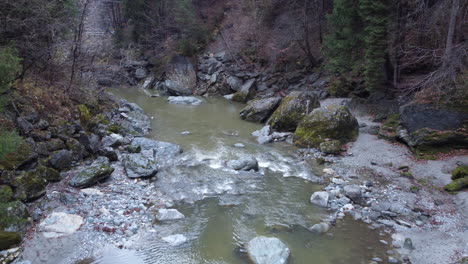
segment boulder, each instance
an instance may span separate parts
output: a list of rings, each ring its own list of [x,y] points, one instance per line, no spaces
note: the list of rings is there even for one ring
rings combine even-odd
[[[244,82],[240,79],[234,76],[229,76],[226,81],[231,90],[236,91],[236,92],[242,87],[243,83]]]
[[[175,55],[171,60],[167,66],[165,71],[166,73],[166,79],[163,86],[169,95],[173,95],[177,96],[182,95],[192,95],[197,83],[197,78],[195,70],[192,64],[188,58],[180,55]]]
[[[36,170],[35,173],[37,176],[48,181],[49,182],[58,182],[62,180],[62,178],[59,172],[56,170],[52,168],[43,166],[39,166]]]
[[[122,162],[128,177],[131,178],[136,178],[151,177],[155,175],[158,171],[158,167],[154,159],[148,158],[145,154],[141,153],[135,153],[133,154],[127,154],[122,156]]]
[[[58,170],[61,170],[66,169],[71,167],[71,164],[73,160],[72,153],[71,151],[65,150],[60,150],[51,155],[49,159],[49,164],[54,168]]]
[[[19,201],[15,201],[11,202],[5,203],[0,203],[0,230],[3,230],[11,232],[18,232],[22,233],[26,231],[26,228],[28,224],[28,220],[29,214],[27,208],[25,204]]]
[[[147,72],[145,68],[137,68],[135,71],[135,77],[137,80],[141,80],[147,77]]]
[[[89,152],[87,152],[85,148],[78,140],[71,138],[66,141],[67,149],[71,151],[72,153],[73,161],[79,161],[88,156],[89,154],[90,156]]]
[[[94,161],[90,166],[81,171],[70,179],[71,180],[67,183],[71,186],[77,188],[83,188],[88,187],[110,176],[114,169],[110,166],[108,158],[104,157],[100,157]]]
[[[320,151],[321,151],[326,154],[330,154],[335,155],[339,154],[341,151],[341,142],[338,140],[334,140],[330,141],[324,142],[320,144]]]
[[[294,134],[294,142],[297,146],[304,147],[319,147],[321,143],[327,141],[327,139],[338,140],[343,144],[356,139],[358,135],[359,127],[357,120],[350,112],[348,108],[341,106],[331,105],[324,107],[318,108],[314,110],[300,122]]]
[[[409,146],[414,148],[423,152],[430,152],[434,150],[446,148],[464,148],[468,147],[468,113],[451,109],[438,108],[432,105],[424,104],[410,104],[400,108],[398,136],[404,140]]]
[[[266,126],[265,126],[261,129],[253,132],[252,135],[253,136],[257,138],[258,139],[256,139],[259,144],[264,144],[272,142],[274,139],[272,135],[270,135],[271,130],[269,125],[268,125]]]
[[[110,147],[117,147],[124,144],[124,139],[121,135],[113,133],[108,136],[103,137],[101,141],[102,146],[103,148]]]
[[[362,195],[361,188],[357,185],[345,185],[343,189],[345,195],[349,198],[354,202],[357,203],[361,203],[362,201]]]
[[[151,123],[150,119],[144,112],[142,108],[137,105],[133,103],[129,103],[129,102],[125,100],[121,100],[120,104],[120,108],[117,115],[113,117],[114,122],[125,132],[129,134],[143,136],[149,133],[151,129]]]
[[[170,104],[174,104],[191,105],[199,105],[203,103],[203,100],[200,99],[195,97],[189,96],[169,96],[167,100]]]
[[[177,210],[175,209],[160,209],[156,215],[156,219],[159,221],[177,220],[185,218],[185,216]]]
[[[246,107],[240,112],[240,117],[247,121],[264,123],[268,119],[271,114],[278,106],[282,99],[278,97],[263,99],[254,100],[250,101]]]
[[[100,141],[98,136],[94,134],[88,134],[84,132],[81,132],[80,135],[79,142],[84,146],[87,151],[93,154],[94,154],[99,150],[100,146]]]
[[[23,172],[18,175],[15,175],[10,183],[15,189],[15,193],[14,196],[15,198],[25,202],[28,201],[32,201],[44,195],[45,194],[45,190],[48,184],[46,179],[45,179],[35,172]]]
[[[11,152],[3,156],[0,160],[0,170],[4,169],[7,170],[15,170],[32,163],[32,162],[36,161],[38,157],[37,153],[32,151],[33,148],[27,143],[22,143],[15,152]]]
[[[188,240],[184,235],[180,234],[175,234],[177,235],[172,235],[164,237],[162,237],[162,240],[166,242],[172,246],[178,246],[183,244],[187,242]]]
[[[22,240],[20,234],[16,232],[6,232],[0,231],[0,250],[5,250],[13,247],[21,243]]]
[[[282,264],[287,263],[290,253],[290,251],[286,245],[279,239],[270,237],[259,236],[254,238],[247,243],[246,249],[249,257],[253,263],[258,264]]]
[[[131,146],[135,147],[139,147],[143,150],[152,150],[154,154],[155,159],[161,162],[173,158],[178,155],[183,151],[181,147],[175,144],[160,141],[156,141],[151,139],[140,137],[132,139]]]
[[[259,167],[258,166],[258,162],[256,158],[252,156],[246,156],[237,160],[232,160],[227,162],[227,166],[235,170],[239,170],[248,171],[253,170],[258,171]]]
[[[241,87],[234,95],[231,100],[242,103],[246,103],[248,100],[252,99],[255,93],[256,80],[255,79],[251,79],[247,81],[241,86]]]
[[[272,115],[268,123],[272,128],[273,130],[291,132],[295,131],[299,123],[304,117],[309,110],[309,113],[320,106],[319,100],[315,94],[311,92],[304,92],[294,91],[284,98],[282,102]]]
[[[329,193],[325,191],[317,191],[319,192],[314,192],[311,197],[310,200],[311,203],[322,207],[327,207],[328,205],[329,197]]]
[[[61,212],[54,212],[41,222],[38,226],[39,231],[47,238],[57,238],[70,235],[76,232],[80,228],[83,223],[83,219],[80,215],[68,214]]]

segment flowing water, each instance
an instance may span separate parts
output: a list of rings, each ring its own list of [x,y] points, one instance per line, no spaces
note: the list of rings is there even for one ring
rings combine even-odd
[[[148,137],[181,145],[187,157],[196,157],[187,165],[174,167],[158,173],[158,179],[153,183],[175,201],[175,207],[186,216],[184,220],[159,224],[157,231],[143,235],[135,251],[111,249],[93,262],[98,264],[118,263],[249,263],[241,246],[255,236],[262,235],[280,238],[291,250],[290,263],[338,264],[343,263],[369,263],[373,257],[385,258],[388,247],[378,241],[387,238],[359,222],[347,218],[339,221],[325,236],[312,233],[305,228],[318,223],[330,214],[325,209],[312,205],[309,201],[310,195],[322,187],[312,181],[317,179],[321,169],[317,164],[301,161],[295,154],[296,149],[287,143],[257,144],[251,134],[254,130],[261,129],[261,125],[240,120],[239,112],[243,106],[223,99],[205,99],[205,103],[198,106],[176,105],[168,104],[164,98],[151,98],[140,90],[120,88],[112,91],[117,95],[141,106],[153,120],[153,130]],[[235,172],[226,168],[224,161],[249,154],[257,158],[261,167],[259,173]],[[190,241],[178,247],[169,246],[159,238],[173,234],[184,234]],[[235,148],[234,143],[243,143],[245,148]]]

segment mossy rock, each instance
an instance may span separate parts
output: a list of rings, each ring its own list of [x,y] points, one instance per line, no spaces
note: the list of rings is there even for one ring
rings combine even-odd
[[[303,92],[295,91],[290,93],[287,97],[285,97],[280,105],[274,112],[268,122],[272,129],[277,131],[288,132],[294,132],[296,129],[300,121],[304,118],[307,110],[311,111],[321,106],[317,97],[314,93],[310,92]]]
[[[452,171],[452,174],[451,179],[454,180],[462,178],[468,176],[468,165],[463,165],[456,168],[456,169]]]
[[[15,192],[14,197],[22,201],[32,201],[44,195],[45,193],[45,189],[47,185],[47,180],[42,177],[43,176],[39,174],[35,171],[30,172],[22,172],[20,175],[16,175],[12,180],[11,185],[15,188]]]
[[[338,140],[334,140],[330,141],[324,142],[320,144],[320,149],[323,153],[328,154],[336,155],[340,153],[341,151],[341,142]]]
[[[121,134],[123,130],[123,129],[120,125],[116,124],[112,124],[108,126],[107,125],[107,130],[109,134],[115,133],[117,134]]]
[[[359,126],[357,120],[350,112],[348,108],[336,105],[331,105],[324,107],[318,108],[313,111],[300,122],[294,134],[293,139],[295,144],[300,147],[319,147],[321,143],[331,140],[338,140],[343,144],[357,139],[359,131],[358,132]]]
[[[4,250],[9,249],[21,243],[22,240],[20,234],[16,232],[6,232],[0,231],[0,250]]]
[[[91,114],[87,106],[86,106],[82,104],[77,106],[80,121],[83,126],[87,126],[91,118]]]
[[[32,152],[31,148],[28,144],[24,143],[22,143],[15,152],[12,152],[5,155],[0,161],[0,170],[4,169],[5,170],[15,170],[26,164],[27,164],[37,159],[37,157],[38,157],[36,153]]]
[[[444,185],[444,190],[448,191],[449,192],[456,192],[461,190],[464,188],[468,187],[468,177],[464,177],[455,180],[445,186]]]
[[[96,116],[92,117],[89,121],[88,125],[87,125],[89,129],[95,128],[99,125],[102,124],[100,125],[108,126],[110,123],[107,119],[103,114],[97,114]]]
[[[251,79],[251,80],[246,81],[242,86],[233,96],[232,101],[243,103],[245,103],[249,100],[253,98],[255,93],[256,85],[255,79]]]
[[[49,182],[58,182],[62,180],[62,178],[59,172],[56,170],[52,168],[43,166],[39,166],[36,170],[35,172],[37,176],[42,178],[48,181]]]
[[[72,157],[74,161],[79,161],[86,157],[90,155],[86,150],[84,146],[77,140],[72,138],[71,138],[66,141],[66,143],[67,149],[72,152]]]
[[[10,186],[4,185],[0,185],[0,203],[4,203],[9,202],[12,200],[13,195],[13,191]]]
[[[341,77],[342,78],[332,79],[331,81],[327,88],[327,92],[332,96],[337,97],[347,97],[352,92],[353,88],[353,86],[351,82],[345,78]]]
[[[28,223],[28,219],[29,215],[26,205],[19,201],[14,201],[7,203],[0,203],[0,231],[3,230],[18,232],[22,233],[26,231],[26,227]]]
[[[379,138],[385,139],[391,141],[396,141],[397,137],[397,130],[399,123],[399,116],[397,113],[396,115],[392,115],[388,116],[386,120],[382,123],[382,125],[379,130],[378,135]]]
[[[110,167],[108,159],[103,157],[98,158],[92,165],[81,171],[71,179],[68,183],[71,186],[77,188],[84,188],[92,185],[110,176],[114,169]]]

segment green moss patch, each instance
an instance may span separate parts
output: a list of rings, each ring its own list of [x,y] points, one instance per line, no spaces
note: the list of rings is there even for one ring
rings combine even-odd
[[[466,165],[465,165],[457,167],[454,171],[453,169],[451,179],[454,180],[462,178],[468,176],[468,166]]]

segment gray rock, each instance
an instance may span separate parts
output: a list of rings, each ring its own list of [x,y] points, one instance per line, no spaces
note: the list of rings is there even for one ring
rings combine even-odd
[[[56,238],[70,235],[76,232],[80,228],[83,223],[83,218],[78,215],[68,214],[61,212],[54,212],[41,222],[38,226],[39,231],[43,233],[46,238]]]
[[[407,249],[412,250],[414,249],[413,243],[411,239],[412,238],[405,238],[405,240],[403,246],[403,247]]]
[[[254,238],[248,242],[246,247],[248,255],[252,262],[256,264],[282,264],[287,263],[290,253],[290,251],[284,243],[280,239],[269,237],[259,236]]]
[[[124,139],[121,135],[113,133],[108,136],[103,137],[101,141],[102,147],[106,148],[107,147],[117,147],[123,144],[124,143]]]
[[[321,234],[328,232],[330,228],[331,227],[329,223],[323,222],[322,223],[316,224],[312,226],[309,230],[316,233]]]
[[[177,210],[175,209],[161,209],[157,212],[156,217],[156,219],[159,221],[166,221],[173,220],[177,220],[185,218],[185,216]]]
[[[137,80],[141,80],[147,77],[147,71],[143,68],[137,68],[135,71],[135,77]]]
[[[252,156],[246,156],[236,160],[232,160],[227,162],[227,166],[235,170],[239,170],[248,171],[253,170],[258,171],[258,162],[256,158]]]
[[[121,108],[119,109],[119,113],[113,117],[113,121],[117,124],[121,126],[126,133],[143,136],[149,133],[151,129],[151,123],[150,119],[139,106],[133,103],[129,103],[129,102],[125,100],[121,100],[120,104]]]
[[[259,144],[266,144],[274,141],[274,139],[272,135],[265,136],[261,135],[263,136],[256,137],[258,138],[256,139]]]
[[[171,104],[175,104],[192,105],[199,105],[203,103],[203,100],[200,99],[195,97],[189,96],[170,96],[172,97],[168,97],[167,101]]]
[[[18,127],[23,134],[29,134],[34,128],[32,124],[23,117],[18,117],[17,119],[17,123]]]
[[[93,164],[81,171],[71,179],[68,183],[71,186],[77,188],[84,188],[92,185],[110,176],[114,169],[110,166],[108,158],[104,157],[100,157],[94,161]]]
[[[49,122],[48,122],[45,120],[41,119],[37,124],[36,126],[41,130],[44,130],[48,128],[49,126]]]
[[[158,167],[155,161],[149,158],[145,155],[141,153],[135,153],[133,154],[126,154],[122,156],[122,162],[128,177],[130,178],[153,177],[158,171]]]
[[[162,238],[162,240],[168,243],[172,246],[178,246],[183,244],[187,242],[188,240],[184,235],[180,234],[175,234],[177,235],[173,235],[167,236]]]
[[[247,81],[246,81],[242,86],[234,95],[232,99],[234,101],[238,102],[245,103],[249,100],[252,99],[255,93],[256,85],[256,81],[255,79],[251,79]]]
[[[357,185],[345,185],[343,189],[346,196],[352,200],[356,203],[361,203],[362,201],[362,197],[361,188]]]
[[[160,141],[156,141],[151,139],[140,137],[132,139],[131,146],[137,147],[140,146],[142,150],[152,150],[154,154],[155,159],[160,162],[166,161],[175,157],[183,151],[181,147],[175,144]]]
[[[329,193],[325,191],[319,191],[314,193],[313,193],[310,199],[310,202],[313,204],[323,207],[327,207],[328,205],[329,197]]]
[[[243,85],[243,81],[237,77],[231,76],[229,77],[228,77],[226,81],[229,86],[232,90],[237,92],[242,86]]]
[[[54,168],[60,170],[66,169],[70,167],[73,160],[72,154],[73,153],[67,150],[60,150],[51,155],[50,159],[49,160],[49,164]]]
[[[246,107],[240,112],[240,117],[246,121],[257,122],[261,123],[267,120],[280,103],[282,99],[278,97],[273,98],[261,99],[250,101]]]
[[[166,79],[163,86],[169,95],[177,95],[175,96],[184,95],[192,95],[197,83],[197,78],[195,70],[192,64],[188,58],[181,56],[177,55],[172,58],[170,62],[166,68]]]
[[[94,154],[99,150],[100,146],[100,141],[98,136],[94,134],[88,134],[84,132],[81,132],[80,135],[79,142],[84,146],[87,151],[93,154]]]

